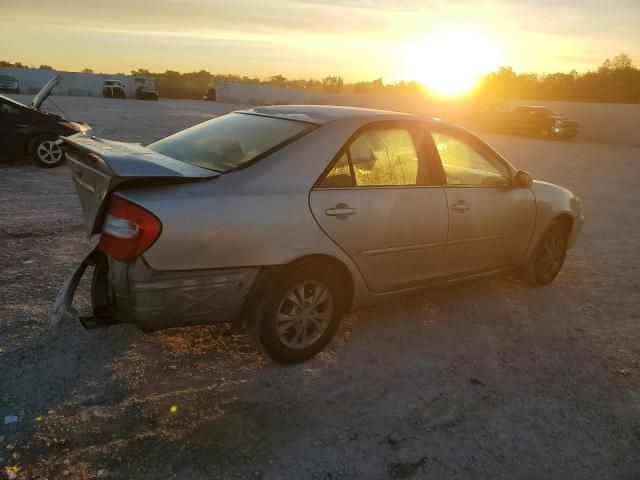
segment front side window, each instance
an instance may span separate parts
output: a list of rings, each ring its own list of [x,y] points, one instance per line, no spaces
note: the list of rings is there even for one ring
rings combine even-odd
[[[301,134],[315,127],[307,123],[277,118],[238,113],[231,113],[213,119],[182,131],[151,144],[147,148],[172,158],[200,167],[219,172],[226,172],[239,167]]]
[[[483,186],[506,186],[510,185],[508,168],[493,157],[487,152],[482,152],[480,148],[474,146],[459,138],[446,134],[433,132],[432,136],[443,166],[446,179],[448,185]]]

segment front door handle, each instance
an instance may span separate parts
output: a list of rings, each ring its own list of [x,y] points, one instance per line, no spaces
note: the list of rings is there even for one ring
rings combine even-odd
[[[452,204],[450,207],[451,210],[459,212],[464,212],[470,210],[471,208],[465,201],[461,200],[456,203],[457,204]]]
[[[338,203],[334,208],[330,208],[325,210],[325,214],[329,216],[334,216],[338,219],[344,219],[349,218],[347,217],[356,213],[356,209],[350,207],[345,203]]]

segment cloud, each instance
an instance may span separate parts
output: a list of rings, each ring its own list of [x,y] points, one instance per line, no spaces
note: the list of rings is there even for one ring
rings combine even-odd
[[[539,71],[585,69],[599,65],[604,58],[623,51],[640,61],[640,5],[637,0],[491,0],[284,0],[267,3],[263,0],[204,1],[198,0],[156,0],[152,3],[127,0],[112,0],[82,5],[74,0],[59,0],[50,3],[39,0],[0,0],[3,4],[0,19],[0,39],[20,61],[37,61],[21,55],[37,55],[41,58],[53,57],[66,64],[111,59],[116,66],[118,53],[108,46],[116,44],[122,49],[120,70],[152,64],[165,68],[225,70],[233,68],[252,73],[279,71],[287,76],[337,73],[356,80],[380,76],[398,80],[397,58],[403,46],[448,25],[467,26],[487,33],[504,47],[504,62],[519,70]]]

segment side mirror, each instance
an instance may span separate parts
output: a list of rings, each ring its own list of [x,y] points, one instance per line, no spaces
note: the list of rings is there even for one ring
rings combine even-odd
[[[524,171],[518,171],[514,178],[514,186],[517,188],[531,188],[533,181],[532,176],[528,172]]]

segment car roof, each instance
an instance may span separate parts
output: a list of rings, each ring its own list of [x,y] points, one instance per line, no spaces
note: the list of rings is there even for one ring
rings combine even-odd
[[[358,117],[367,117],[372,120],[375,119],[396,119],[404,117],[409,118],[419,118],[412,114],[365,108],[337,106],[313,105],[275,105],[276,106],[253,107],[255,108],[237,111],[240,113],[252,114],[282,118],[291,120],[302,121],[321,125],[339,119]]]

